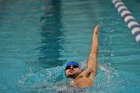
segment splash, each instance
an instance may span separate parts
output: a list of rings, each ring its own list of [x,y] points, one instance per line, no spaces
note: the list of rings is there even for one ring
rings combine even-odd
[[[80,89],[70,86],[69,81],[70,83],[70,79],[66,79],[64,72],[64,66],[60,66],[47,69],[43,69],[39,71],[34,72],[30,67],[29,71],[22,77],[22,79],[18,81],[18,87],[19,87],[23,90],[21,91],[26,91],[31,92],[38,91],[39,93],[43,93],[47,91],[47,93],[100,93],[112,93],[109,91],[114,91],[114,88],[118,87],[116,85],[115,87],[116,81],[114,79],[119,76],[117,72],[114,68],[108,67],[107,65],[103,64],[99,64],[98,67],[99,68],[98,71],[95,82],[95,85],[89,88],[81,89]],[[82,61],[80,64],[82,69],[86,68],[87,64],[87,62],[86,61]]]
[[[64,80],[64,76],[65,77],[63,73],[64,73],[64,70],[62,69],[63,67],[58,66],[58,67],[47,69],[45,69],[35,72],[32,71],[30,67],[29,71],[22,77],[22,79],[18,81],[19,88],[20,87],[23,89],[27,89],[25,90],[29,89],[30,91],[30,89],[34,90],[39,89],[37,90],[44,89],[51,89],[51,90],[57,86],[53,86],[58,83],[66,83],[62,81]]]

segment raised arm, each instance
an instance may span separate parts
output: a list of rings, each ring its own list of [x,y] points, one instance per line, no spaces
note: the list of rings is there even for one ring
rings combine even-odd
[[[97,69],[98,65],[97,67],[98,62],[97,64],[98,50],[98,43],[99,29],[99,25],[96,25],[96,26],[93,31],[94,31],[93,34],[92,42],[91,47],[90,53],[88,61],[88,65],[86,70],[88,71],[86,72],[91,72],[92,71],[95,76],[96,74]]]
[[[96,25],[96,26],[93,31],[93,36],[92,41],[91,48],[89,56],[87,68],[79,75],[79,77],[84,76],[85,76],[89,75],[90,72],[90,76],[89,78],[91,79],[91,80],[95,77],[97,68],[98,66],[97,67],[98,62],[97,64],[98,50],[98,43],[99,29],[99,25]]]

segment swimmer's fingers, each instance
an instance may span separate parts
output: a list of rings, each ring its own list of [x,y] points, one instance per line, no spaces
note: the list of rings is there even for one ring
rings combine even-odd
[[[94,29],[94,33],[95,35],[99,35],[99,33],[100,27],[98,23]]]

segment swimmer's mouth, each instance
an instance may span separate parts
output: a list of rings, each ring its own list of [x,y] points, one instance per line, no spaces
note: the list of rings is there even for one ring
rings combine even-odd
[[[70,75],[66,77],[70,78],[75,78],[77,76],[75,75]]]
[[[68,72],[72,73],[74,70],[72,69],[71,68]]]

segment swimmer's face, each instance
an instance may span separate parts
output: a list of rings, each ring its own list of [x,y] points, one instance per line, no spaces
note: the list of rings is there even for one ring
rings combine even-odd
[[[66,75],[66,77],[71,77],[72,78],[77,75],[81,72],[81,69],[77,66],[72,65],[67,67],[66,67],[65,71]]]

